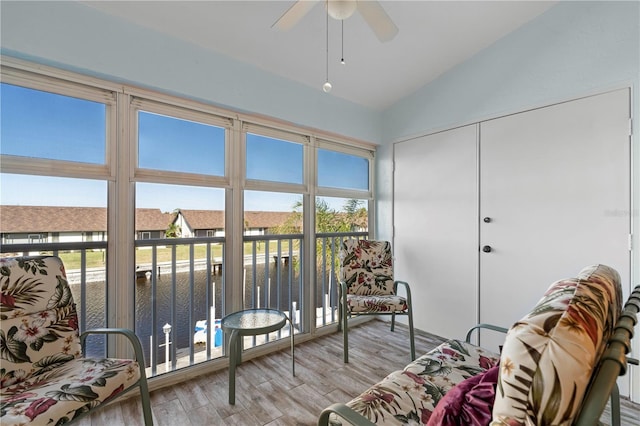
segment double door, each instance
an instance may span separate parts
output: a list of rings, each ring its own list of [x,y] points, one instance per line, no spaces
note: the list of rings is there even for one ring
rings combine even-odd
[[[630,271],[630,93],[624,89],[485,121],[395,144],[394,149],[394,250],[396,278],[411,282],[415,327],[443,336],[461,338],[472,324],[483,322],[509,327],[532,308],[554,280],[575,276],[586,265],[601,263],[614,267],[621,274],[624,291],[628,295]],[[481,345],[495,350],[503,338],[482,332]]]

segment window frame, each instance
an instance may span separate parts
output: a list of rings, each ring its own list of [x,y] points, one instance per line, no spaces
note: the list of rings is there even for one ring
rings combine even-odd
[[[106,326],[135,328],[133,289],[127,284],[134,268],[135,220],[135,186],[137,182],[221,188],[225,190],[225,223],[233,223],[233,227],[223,230],[228,247],[227,254],[233,261],[227,268],[226,273],[237,273],[242,270],[242,220],[227,220],[240,217],[238,212],[243,212],[243,191],[248,190],[301,194],[303,198],[304,225],[302,231],[305,241],[305,286],[310,294],[305,295],[307,306],[314,307],[309,302],[315,289],[315,278],[310,275],[315,255],[315,197],[354,198],[368,200],[369,223],[374,224],[375,144],[259,115],[224,109],[188,98],[188,93],[177,96],[117,83],[1,55],[0,76],[2,82],[32,89],[104,103],[106,107],[105,165],[1,155],[1,173],[104,180],[107,184],[108,231],[107,305]],[[137,167],[137,114],[139,110],[210,124],[225,128],[225,176],[206,176],[198,174],[152,170]],[[246,179],[246,131],[265,136],[303,144],[303,184],[298,184]],[[369,159],[369,191],[362,191],[317,187],[317,151],[318,147]],[[112,356],[126,356],[126,349],[116,343],[109,348]],[[237,308],[236,300],[227,299],[229,310]],[[315,322],[311,320],[309,332],[314,333]],[[310,319],[315,311],[309,310]]]
[[[3,63],[1,69],[2,83],[64,96],[101,103],[105,105],[105,141],[104,164],[95,164],[72,161],[0,154],[0,159],[3,173],[22,174],[77,178],[115,180],[115,167],[113,143],[113,138],[117,131],[115,116],[117,101],[117,91],[108,87],[95,87],[66,80],[57,76],[53,73],[42,75],[12,67]]]
[[[197,109],[191,109],[181,105],[173,105],[153,99],[146,98],[136,94],[132,99],[129,112],[130,116],[130,132],[132,140],[130,146],[130,170],[135,182],[175,184],[229,188],[231,184],[230,171],[230,134],[234,124],[231,119],[223,117]],[[169,117],[220,127],[225,130],[224,150],[225,154],[224,165],[224,176],[207,175],[195,173],[159,170],[138,167],[138,115],[140,111],[158,114]]]
[[[272,192],[301,193],[304,195],[309,193],[309,177],[308,179],[309,150],[311,138],[309,136],[287,130],[282,130],[267,126],[243,121],[242,125],[241,144],[243,164],[242,171],[243,190],[250,190]],[[247,148],[246,139],[247,133],[250,133],[271,138],[302,145],[303,154],[302,163],[302,168],[303,180],[301,184],[254,179],[247,179],[246,162]]]
[[[375,182],[374,175],[375,151],[359,147],[352,146],[325,139],[318,139],[315,147],[316,151],[316,160],[317,158],[317,151],[320,149],[334,151],[340,153],[365,158],[368,162],[368,190],[346,189],[342,188],[324,187],[318,185],[318,173],[317,160],[314,178],[314,185],[316,189],[315,195],[323,197],[352,198],[363,199],[373,201],[375,192],[374,183]],[[370,204],[369,209],[373,208]]]

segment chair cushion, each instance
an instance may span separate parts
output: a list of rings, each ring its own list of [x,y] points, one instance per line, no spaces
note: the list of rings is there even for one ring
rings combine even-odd
[[[350,312],[383,312],[387,313],[404,311],[408,309],[407,303],[405,298],[401,296],[361,296],[351,295],[347,294],[347,304]]]
[[[140,370],[136,361],[127,359],[85,359],[72,359],[63,365],[13,385],[1,389],[2,407],[0,422],[4,425],[18,424],[41,425],[52,425],[65,423],[90,408],[94,408],[110,397],[116,395],[136,382],[140,377]]]
[[[71,292],[61,292],[63,286],[68,289],[64,265],[58,257],[48,256],[40,257],[0,258],[0,279],[2,291],[0,303],[0,318],[4,319],[51,309],[53,305],[60,306],[69,302]]]
[[[2,290],[1,307],[2,329],[0,333],[0,347],[2,362],[0,370],[0,388],[43,374],[70,360],[80,356],[81,349],[78,331],[78,319],[71,291],[67,282],[63,264],[58,257],[32,257],[28,258],[0,258],[0,281]]]
[[[395,371],[351,401],[347,405],[376,424],[381,425],[426,424],[439,401],[457,384],[498,364],[498,355],[462,341],[450,340],[417,359],[401,370]]]
[[[39,376],[81,355],[81,348],[78,333],[78,322],[75,303],[57,308],[3,320],[0,335],[0,349],[2,353],[2,364],[0,370],[0,389],[28,379]]]
[[[394,289],[391,246],[389,242],[385,241],[353,240],[344,240],[340,253],[341,279],[347,284],[348,294],[361,295],[392,295]]]
[[[605,348],[621,309],[622,295],[619,274],[613,269],[602,264],[584,268],[575,279],[562,280],[552,284],[533,310],[509,330],[502,350],[500,375],[494,403],[492,425],[514,425],[537,424],[570,425],[578,410],[594,368]]]

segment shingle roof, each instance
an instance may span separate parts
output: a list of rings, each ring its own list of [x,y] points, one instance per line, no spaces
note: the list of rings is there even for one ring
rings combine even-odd
[[[0,210],[0,232],[5,233],[11,232],[15,233],[38,232],[68,232],[81,231],[94,232],[107,230],[107,208],[85,207],[65,207],[43,206],[17,206],[1,205]]]
[[[26,206],[0,205],[0,233],[56,232],[76,232],[80,231],[97,232],[107,231],[107,209],[96,207],[70,207],[48,206]],[[175,213],[163,213],[158,209],[136,209],[136,231],[162,231],[166,230],[175,217]]]
[[[189,225],[193,230],[204,229],[210,230],[211,229],[224,229],[224,212],[220,210],[195,210],[181,209],[180,211]]]
[[[98,232],[107,230],[107,209],[94,207],[23,206],[7,205],[0,205],[0,233],[56,232]],[[160,209],[138,208],[136,214],[135,231],[165,231],[176,217],[176,213],[162,213]],[[224,229],[224,212],[219,210],[180,210],[192,229]],[[252,228],[271,228],[285,223],[292,212],[251,211],[245,213],[245,226]]]
[[[180,211],[191,228],[195,230],[200,229],[224,229],[224,212],[219,210],[197,210],[181,209]],[[258,211],[250,211],[245,213],[244,217],[245,221],[245,226],[251,228],[271,228],[285,223],[292,213],[288,212]]]
[[[143,208],[136,209],[135,222],[135,227],[136,231],[151,231],[166,230],[171,223],[175,220],[176,213],[162,213],[159,209]]]

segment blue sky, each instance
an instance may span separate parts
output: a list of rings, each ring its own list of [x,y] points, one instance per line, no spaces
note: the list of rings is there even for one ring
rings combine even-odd
[[[103,104],[0,83],[0,153],[4,154],[97,164],[106,164],[106,108]],[[222,127],[140,111],[138,127],[138,166],[144,168],[218,176],[225,176],[225,132]],[[107,207],[107,183],[99,180],[61,178],[42,176],[14,175],[3,173],[0,177],[0,205],[55,205],[97,207]],[[303,183],[303,147],[299,144],[254,134],[247,134],[247,178],[299,184]],[[176,208],[191,209],[224,209],[224,190],[216,188],[138,183],[136,187],[136,206],[146,208],[159,208],[164,211],[171,211]],[[366,159],[326,150],[318,150],[318,178],[321,186],[367,189],[368,163]],[[298,194],[280,194],[268,192],[247,191],[245,195],[245,209],[287,211],[302,197]],[[329,204],[338,209],[344,204],[344,200],[335,200]]]

